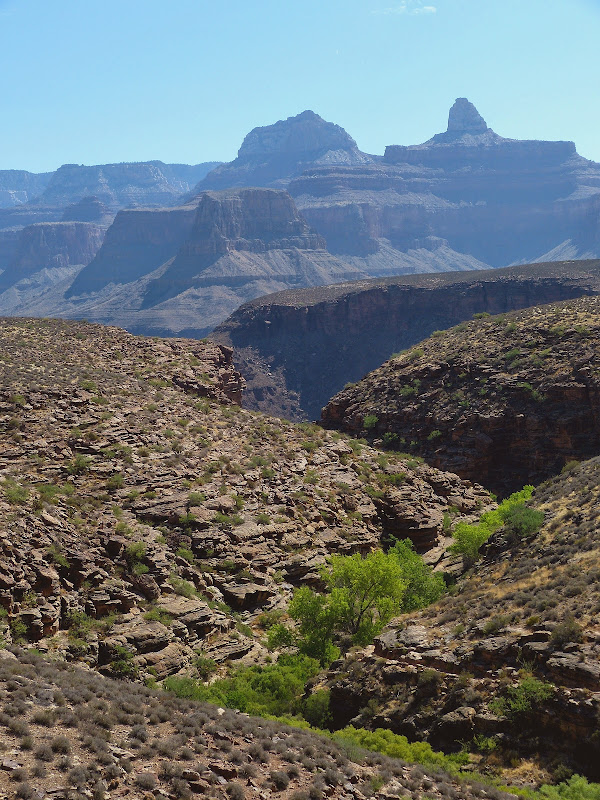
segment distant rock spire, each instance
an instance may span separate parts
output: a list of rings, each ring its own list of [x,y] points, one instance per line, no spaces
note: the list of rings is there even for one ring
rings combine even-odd
[[[447,129],[448,133],[463,134],[479,134],[484,133],[489,129],[485,121],[476,108],[467,98],[458,98],[450,110]]]

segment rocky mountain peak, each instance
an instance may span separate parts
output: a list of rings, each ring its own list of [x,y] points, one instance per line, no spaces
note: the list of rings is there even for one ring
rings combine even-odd
[[[484,133],[489,130],[488,126],[473,104],[466,98],[457,98],[449,113],[447,132],[452,133],[467,134],[479,134]]]
[[[238,159],[244,159],[259,156],[278,154],[295,155],[306,157],[314,157],[331,150],[353,150],[357,148],[356,142],[342,127],[326,121],[311,110],[306,110],[297,115],[264,127],[257,127],[247,134],[238,152]]]

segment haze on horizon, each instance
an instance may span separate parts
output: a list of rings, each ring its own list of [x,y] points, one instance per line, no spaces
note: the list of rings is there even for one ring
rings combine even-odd
[[[254,127],[269,124],[309,108],[346,129],[365,152],[382,153],[387,144],[416,144],[445,129],[449,107],[457,96],[468,96],[495,132],[507,137],[575,141],[579,154],[600,162],[599,65],[595,55],[600,27],[599,0],[386,0],[309,0],[293,4],[273,0],[213,2],[201,0],[86,0],[85,4],[71,0],[0,0],[0,73],[2,77],[2,122],[0,129],[0,169],[53,170],[65,162],[90,164],[158,159],[168,162],[193,163],[234,158],[245,134]]]

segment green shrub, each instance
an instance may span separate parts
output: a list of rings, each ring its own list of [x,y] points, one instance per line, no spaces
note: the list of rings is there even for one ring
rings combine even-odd
[[[227,678],[217,680],[207,686],[193,679],[170,677],[165,680],[163,687],[180,697],[211,702],[230,708],[235,708],[246,713],[259,716],[293,714],[300,713],[302,708],[302,697],[307,681],[318,673],[319,665],[317,661],[302,655],[282,654],[276,663],[263,666],[259,665],[236,667]]]
[[[218,668],[217,664],[213,659],[202,656],[198,656],[192,663],[198,674],[198,677],[203,681],[207,681]]]
[[[350,744],[409,762],[422,764],[426,766],[439,767],[455,774],[460,766],[468,763],[468,755],[463,752],[453,755],[447,755],[443,753],[434,751],[428,743],[422,742],[410,743],[405,736],[394,733],[388,729],[382,728],[372,731],[349,726],[340,730],[333,735],[334,740],[342,745]]]
[[[146,555],[147,550],[147,546],[145,542],[137,541],[139,542],[133,542],[126,547],[125,554],[125,558],[130,568],[137,562],[141,562]]]
[[[110,662],[109,667],[112,676],[120,678],[126,678],[135,679],[138,675],[138,666],[134,663],[132,653],[128,651],[125,647],[118,645],[114,650],[116,658]]]
[[[164,626],[169,627],[173,619],[171,615],[163,609],[153,608],[144,614],[144,619],[148,621],[157,621],[164,625]]]
[[[509,535],[514,539],[519,540],[539,530],[544,521],[544,513],[540,511],[527,507],[524,503],[519,503],[506,509],[506,511],[501,511],[501,515],[506,529]]]
[[[82,611],[77,609],[73,609],[67,615],[68,633],[69,639],[77,639],[87,641],[93,624],[94,620]]]
[[[569,616],[564,620],[556,625],[552,631],[549,640],[550,644],[554,647],[558,649],[571,642],[581,642],[583,639],[583,628],[577,623],[573,617]]]
[[[188,497],[188,506],[192,507],[195,506],[199,506],[207,500],[204,494],[197,492],[191,492]]]
[[[543,682],[531,676],[525,678],[516,685],[507,688],[505,696],[490,702],[490,709],[509,717],[515,717],[528,714],[535,708],[539,708],[545,702],[553,696],[554,688],[552,684]]]
[[[77,454],[73,460],[67,464],[66,469],[67,473],[71,475],[78,475],[86,473],[89,469],[90,462],[90,458],[82,454]]]
[[[366,430],[373,430],[379,421],[377,416],[373,414],[367,414],[363,419],[363,428]]]
[[[195,586],[191,583],[174,574],[169,577],[169,582],[176,594],[189,598],[197,596],[197,592]]]
[[[26,503],[29,497],[29,490],[25,487],[18,484],[15,481],[6,479],[3,485],[5,497],[8,502],[13,505],[22,505]]]
[[[108,477],[106,484],[106,488],[109,490],[114,490],[123,488],[124,484],[124,479],[122,473],[116,473]]]
[[[308,696],[302,703],[302,715],[309,724],[317,728],[322,729],[327,728],[331,720],[330,703],[330,692],[326,689],[320,689]]]
[[[519,536],[519,530],[531,530],[531,525],[543,522],[543,514],[532,509],[526,509],[525,513],[520,509],[514,510],[518,507],[526,508],[524,503],[532,497],[534,486],[528,485],[521,490],[512,494],[499,505],[497,509],[486,512],[481,516],[479,522],[475,524],[460,522],[456,524],[453,534],[455,542],[448,550],[461,554],[466,566],[470,566],[478,559],[480,547],[488,540],[490,536],[507,522],[509,526],[514,525],[514,536]],[[533,511],[533,515],[527,512]],[[509,527],[509,532],[513,529]]]
[[[194,564],[195,558],[193,552],[188,548],[182,546],[177,549],[176,554],[179,557],[184,559],[190,563]]]
[[[586,778],[578,775],[573,775],[572,777],[557,786],[546,785],[541,787],[535,797],[543,798],[543,800],[600,800],[600,784],[596,783],[589,783]]]

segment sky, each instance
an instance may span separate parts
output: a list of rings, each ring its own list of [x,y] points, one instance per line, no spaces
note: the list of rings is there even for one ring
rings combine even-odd
[[[310,109],[345,128],[365,152],[382,154],[387,144],[417,144],[446,129],[448,110],[457,96],[469,97],[494,131],[508,137],[575,141],[582,156],[600,161],[600,60],[597,55],[600,32],[600,0],[167,0],[0,0],[0,169],[54,170],[63,163],[95,164],[156,159],[180,164],[233,159],[247,131]]]

